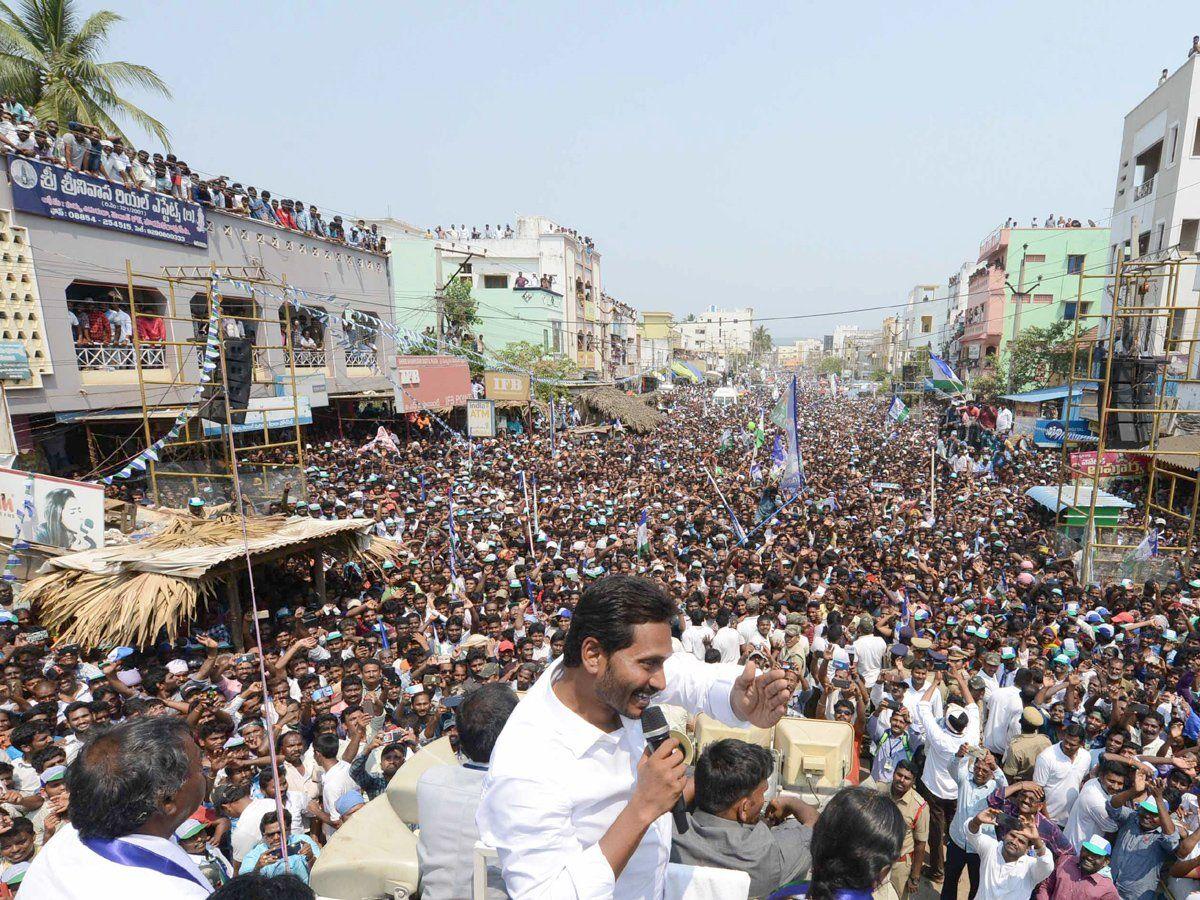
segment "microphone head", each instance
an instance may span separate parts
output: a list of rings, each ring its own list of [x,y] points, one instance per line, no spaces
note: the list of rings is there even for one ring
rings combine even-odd
[[[641,717],[641,722],[643,733],[647,740],[661,738],[665,739],[669,732],[669,726],[663,711],[659,706],[651,705],[644,710]]]

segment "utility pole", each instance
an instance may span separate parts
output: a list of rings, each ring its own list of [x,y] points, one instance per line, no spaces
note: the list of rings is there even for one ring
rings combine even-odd
[[[444,291],[441,248],[435,245],[435,249],[436,323],[437,346],[439,354],[444,351]]]
[[[1020,324],[1023,305],[1025,301],[1024,283],[1026,268],[1026,262],[1028,243],[1022,245],[1022,256],[1019,271],[1017,289],[1014,293],[1017,305],[1014,317],[1013,333],[1010,340],[1015,342],[1020,332]],[[1010,390],[1015,390],[1015,383],[1016,373],[1010,370]],[[997,365],[999,362],[999,348],[997,348]]]

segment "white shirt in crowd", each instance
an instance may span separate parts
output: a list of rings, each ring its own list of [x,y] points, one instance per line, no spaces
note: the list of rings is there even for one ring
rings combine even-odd
[[[714,637],[712,647],[721,653],[720,662],[724,664],[733,664],[739,661],[743,641],[736,629],[726,626],[718,629]]]
[[[1019,722],[1023,707],[1019,687],[1009,686],[993,691],[987,702],[987,716],[983,729],[982,739],[983,745],[1001,758],[1008,748],[1011,739],[1019,729]]]
[[[887,651],[887,645],[883,638],[874,634],[859,636],[852,644],[856,654],[858,671],[868,689],[872,688],[878,680]]]
[[[705,653],[708,648],[706,641],[711,642],[715,636],[714,632],[708,625],[703,624],[699,625],[691,625],[682,633],[681,640],[684,650],[696,657],[699,661],[704,662]]]
[[[561,670],[561,659],[551,664],[511,715],[496,744],[477,817],[482,842],[496,848],[509,894],[514,898],[662,898],[672,835],[671,815],[661,816],[648,830],[617,880],[598,843],[632,796],[638,763],[646,746],[639,720],[622,719],[622,727],[606,734],[566,707],[551,689]],[[704,712],[730,725],[745,726],[733,713],[728,697],[740,667],[702,664],[686,653],[676,653],[665,661],[666,689],[654,700],[683,707],[690,712]]]
[[[325,811],[335,823],[340,821],[340,815],[336,809],[336,803],[345,794],[351,791],[358,791],[359,787],[352,777],[350,764],[340,759],[335,765],[321,774],[322,795],[322,804]],[[326,838],[332,836],[334,829],[326,826]]]
[[[118,839],[146,849],[177,864],[194,877],[195,881],[143,868],[132,867],[109,861],[82,844],[76,831],[69,824],[59,828],[33,860],[21,884],[20,893],[22,900],[106,900],[110,898],[154,898],[158,900],[201,900],[212,892],[203,876],[188,854],[176,842],[144,835],[129,835]]]
[[[980,858],[979,888],[976,895],[977,900],[1028,900],[1039,883],[1054,872],[1054,860],[1049,848],[1043,845],[1041,853],[1035,856],[1025,854],[1012,863],[1004,861],[1002,842],[982,831],[973,834],[968,827],[967,836],[970,850],[979,854]]]
[[[966,707],[967,724],[961,734],[955,734],[944,727],[934,715],[931,701],[922,701],[916,706],[925,734],[926,761],[922,773],[922,781],[936,797],[948,800],[956,800],[958,796],[958,782],[953,773],[952,766],[959,748],[965,743],[975,746],[979,744],[980,728],[978,706],[973,703]]]
[[[1061,827],[1065,824],[1072,807],[1080,793],[1080,787],[1091,766],[1091,754],[1086,748],[1080,747],[1072,758],[1065,755],[1059,742],[1037,754],[1032,779],[1043,787],[1045,792],[1046,815]]]
[[[232,858],[237,865],[261,839],[261,820],[267,813],[276,810],[275,801],[264,798],[252,799],[239,816],[230,836]]]
[[[1110,797],[1099,778],[1093,778],[1083,785],[1070,811],[1064,831],[1064,835],[1078,854],[1083,843],[1094,834],[1108,834],[1116,831],[1118,826],[1107,813],[1107,803]]]

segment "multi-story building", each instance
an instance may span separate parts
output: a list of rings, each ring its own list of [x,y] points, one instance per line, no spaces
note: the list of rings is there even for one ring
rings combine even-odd
[[[793,344],[780,345],[775,348],[775,363],[781,368],[791,369],[815,366],[822,354],[823,342],[819,339],[807,338],[796,340]]]
[[[965,262],[958,269],[948,277],[945,291],[947,299],[944,321],[931,345],[932,350],[945,360],[956,370],[960,367],[961,343],[964,327],[963,319],[969,303],[969,285],[971,272],[975,269],[975,263]]]
[[[1102,270],[1108,250],[1109,229],[1092,227],[1022,228],[1001,226],[989,234],[980,245],[978,260],[969,277],[967,306],[963,314],[960,361],[964,372],[975,376],[994,369],[1007,343],[1027,328],[1071,320],[1096,310],[1099,288],[1083,287],[1082,272]]]
[[[647,372],[657,372],[669,366],[676,350],[680,349],[682,341],[672,313],[661,311],[643,311],[637,329],[639,340],[639,362],[641,370]]]
[[[885,333],[883,329],[871,330],[862,329],[857,326],[839,326],[835,331],[835,354],[843,360],[843,374],[858,380],[867,380],[883,369],[886,356],[885,346]]]
[[[1194,188],[1200,180],[1200,56],[1192,56],[1125,116],[1110,228],[1107,271],[1114,271],[1119,256],[1141,260],[1193,255],[1200,249],[1200,191]],[[1200,303],[1200,291],[1195,280],[1188,276],[1179,283],[1175,306],[1194,307]],[[1179,316],[1169,325],[1174,334],[1192,334],[1194,311]],[[1162,352],[1167,326],[1165,319],[1155,320],[1155,345],[1140,348],[1153,353]],[[1141,306],[1162,303],[1160,279],[1151,278]],[[1112,297],[1103,297],[1106,308]]]
[[[438,237],[432,233],[405,228],[392,220],[375,221],[392,249],[394,298],[398,324],[416,331],[436,330],[438,288],[457,278],[469,280],[478,309],[478,337],[487,351],[495,352],[514,342],[527,341],[543,347],[547,352],[565,354],[583,370],[605,378],[613,375],[612,305],[603,299],[600,252],[584,240],[543,216],[520,216],[512,235],[480,238]]]
[[[900,346],[901,362],[905,361],[913,351],[923,348],[928,350],[936,338],[945,315],[946,295],[938,284],[918,284],[909,290],[904,309],[899,317],[898,327]]]
[[[718,365],[733,353],[747,354],[751,353],[754,328],[754,312],[753,308],[717,309],[714,304],[691,320],[677,323],[684,351],[706,359],[714,365]]]
[[[14,157],[0,189],[0,240],[6,284],[0,300],[0,340],[22,342],[28,352],[34,377],[7,387],[8,403],[22,450],[42,450],[52,470],[88,471],[95,466],[82,435],[86,428],[140,430],[142,403],[187,405],[200,375],[203,360],[169,344],[194,340],[207,321],[207,273],[253,273],[303,292],[303,312],[285,302],[281,287],[256,292],[228,281],[220,282],[221,305],[230,315],[261,319],[239,326],[254,346],[252,399],[276,395],[280,374],[289,380],[293,362],[299,379],[324,379],[330,403],[354,402],[365,393],[391,396],[395,364],[385,351],[392,343],[369,321],[392,322],[391,286],[387,255],[150,192],[123,188],[52,165]],[[167,431],[178,410],[158,409],[151,413],[155,434]],[[305,346],[293,345],[293,359],[285,358],[283,334],[285,320]],[[131,434],[115,464],[137,452],[138,440]],[[109,310],[114,317],[111,331],[101,321]],[[348,310],[361,315],[350,325],[344,317]],[[142,328],[135,347],[132,330]]]

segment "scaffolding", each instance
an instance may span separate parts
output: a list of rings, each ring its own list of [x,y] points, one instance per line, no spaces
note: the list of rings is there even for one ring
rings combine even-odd
[[[1160,517],[1167,540],[1158,544],[1158,553],[1193,551],[1200,492],[1200,428],[1192,441],[1180,433],[1189,416],[1200,416],[1200,359],[1196,356],[1200,335],[1200,309],[1195,295],[1200,259],[1169,254],[1159,258],[1118,259],[1115,272],[1099,274],[1080,273],[1071,350],[1065,432],[1061,452],[1058,499],[1088,496],[1080,508],[1082,557],[1081,578],[1095,580],[1096,574],[1132,576],[1135,549]],[[1096,515],[1101,491],[1123,477],[1144,477],[1139,519],[1119,524],[1112,515]],[[1070,427],[1071,420],[1085,419],[1096,431],[1094,452],[1087,437]],[[1101,293],[1097,312],[1085,311],[1085,297]],[[1075,495],[1074,486],[1091,489]],[[1087,283],[1100,287],[1084,290]]]
[[[296,355],[293,349],[293,308],[281,303],[278,318],[271,320],[252,290],[250,298],[227,296],[218,287],[222,279],[234,279],[282,296],[287,292],[286,276],[277,281],[267,277],[261,266],[231,267],[202,266],[166,267],[159,273],[134,272],[126,259],[126,277],[134,359],[141,406],[142,436],[148,448],[155,442],[155,423],[177,418],[191,396],[202,391],[177,438],[164,445],[157,458],[148,460],[147,479],[156,504],[183,509],[191,497],[199,496],[209,505],[235,501],[233,478],[238,477],[243,497],[258,510],[287,490],[295,500],[306,496],[304,449],[301,437],[301,404],[297,388]],[[229,331],[249,337],[250,400],[275,395],[281,383],[285,389],[278,405],[284,414],[291,399],[290,423],[273,422],[265,408],[260,412],[261,428],[245,425],[246,408],[233,404],[229,388]],[[137,326],[139,317],[159,313],[137,308],[135,287],[160,287],[167,298],[163,340],[144,341]],[[210,322],[217,321],[219,358],[208,382],[202,380]],[[282,351],[287,373],[278,381],[268,362],[270,351]],[[144,348],[159,350],[165,357],[165,369],[143,365]],[[273,328],[280,331],[278,344],[268,337]],[[163,394],[158,401],[149,399],[153,391]],[[165,375],[171,378],[163,392]]]

